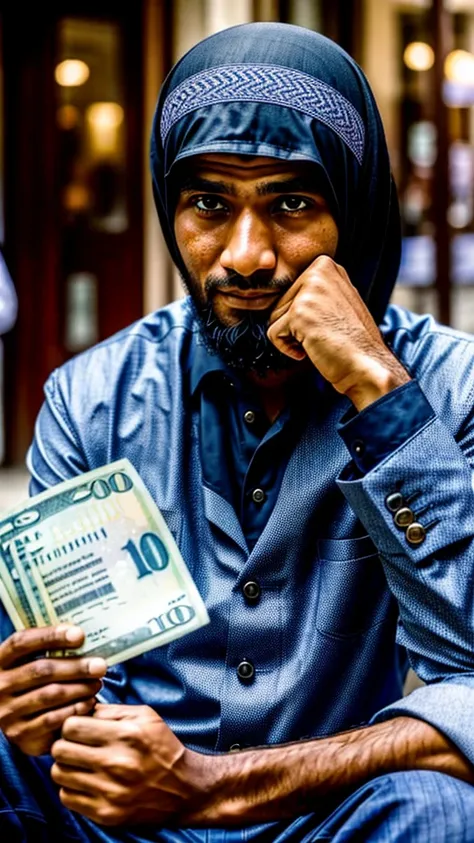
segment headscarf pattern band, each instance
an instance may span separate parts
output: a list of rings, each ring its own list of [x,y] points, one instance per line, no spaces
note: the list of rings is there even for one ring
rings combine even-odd
[[[352,104],[334,88],[320,80],[293,69],[276,65],[245,64],[213,68],[194,75],[180,84],[167,98],[164,104],[160,125],[161,138],[164,146],[167,137],[174,124],[186,115],[200,108],[224,102],[258,102],[287,107],[302,112],[324,123],[339,136],[353,153],[360,165],[363,159],[365,131],[362,118]]]

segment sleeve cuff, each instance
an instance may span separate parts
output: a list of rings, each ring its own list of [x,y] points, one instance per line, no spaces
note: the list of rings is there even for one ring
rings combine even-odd
[[[381,722],[400,716],[410,716],[423,720],[439,730],[463,753],[470,762],[474,765],[474,675],[461,675],[454,679],[426,686],[415,690],[406,697],[388,706],[377,713],[372,717],[370,724]]]
[[[359,475],[364,475],[390,455],[420,430],[435,414],[417,382],[413,380],[387,394],[358,413],[352,408],[341,419],[338,430],[352,458]]]

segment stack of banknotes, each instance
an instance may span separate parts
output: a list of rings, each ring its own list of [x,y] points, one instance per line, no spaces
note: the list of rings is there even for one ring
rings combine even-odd
[[[208,623],[207,611],[168,527],[138,474],[128,460],[123,459],[57,485],[0,517],[0,598],[16,629],[70,623],[80,626],[86,634],[84,645],[73,654],[101,655],[110,666],[165,644]]]

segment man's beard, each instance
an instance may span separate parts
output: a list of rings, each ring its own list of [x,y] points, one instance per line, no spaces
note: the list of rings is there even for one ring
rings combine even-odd
[[[225,279],[210,275],[206,280],[204,293],[200,290],[198,282],[192,277],[182,278],[191,297],[193,309],[199,320],[203,340],[209,352],[218,354],[228,367],[243,373],[253,372],[262,377],[271,372],[286,370],[294,366],[295,361],[279,351],[267,337],[270,314],[274,304],[266,310],[246,313],[238,323],[227,325],[221,321],[214,311],[213,298],[214,291],[231,287],[246,290],[278,291],[282,296],[293,282],[288,278],[264,280],[263,275],[247,278],[233,273],[227,275]]]

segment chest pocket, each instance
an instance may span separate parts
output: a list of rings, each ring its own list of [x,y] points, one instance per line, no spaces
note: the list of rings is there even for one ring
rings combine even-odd
[[[388,588],[383,568],[376,549],[368,536],[355,539],[323,539],[318,542],[318,600],[316,614],[316,627],[320,632],[338,637],[356,636],[367,631],[394,616],[395,602]]]

